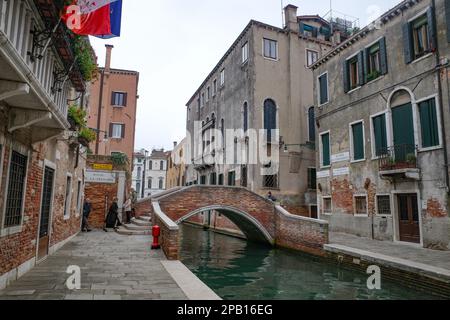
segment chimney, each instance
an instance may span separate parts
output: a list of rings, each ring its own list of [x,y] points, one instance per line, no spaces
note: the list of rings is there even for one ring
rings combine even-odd
[[[178,144],[177,141],[175,141],[173,142],[174,148],[177,147]]]
[[[285,28],[290,31],[294,31],[298,32],[299,28],[297,18],[297,11],[298,7],[294,5],[290,4],[284,8],[284,10]]]
[[[112,45],[107,45],[109,44],[105,45],[106,49],[105,69],[105,72],[109,72],[110,71],[111,63],[111,55],[112,49],[115,47]]]

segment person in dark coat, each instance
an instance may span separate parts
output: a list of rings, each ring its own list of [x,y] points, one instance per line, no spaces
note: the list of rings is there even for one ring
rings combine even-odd
[[[107,231],[107,228],[112,228],[114,229],[122,225],[119,219],[118,214],[118,208],[119,210],[118,203],[118,199],[114,198],[113,202],[110,207],[105,222],[105,226],[104,231]]]
[[[89,197],[84,201],[83,208],[82,227],[82,232],[91,232],[91,229],[89,228],[88,221],[90,213],[91,213],[92,207]]]

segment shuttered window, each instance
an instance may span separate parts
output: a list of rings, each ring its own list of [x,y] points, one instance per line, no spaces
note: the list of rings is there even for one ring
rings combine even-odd
[[[353,159],[351,160],[356,161],[365,159],[365,153],[364,134],[364,130],[363,123],[362,122],[358,123],[351,126],[352,141],[353,154],[352,155]]]
[[[316,168],[308,168],[308,189],[311,190],[316,190],[317,182]]]
[[[6,203],[5,217],[4,228],[12,227],[21,225],[22,219],[23,202],[24,192],[25,191],[24,186],[26,177],[27,161],[28,157],[17,152],[13,151],[11,157],[9,169],[8,188]]]
[[[127,93],[121,92],[112,92],[111,104],[114,106],[119,107],[125,107],[127,104]]]
[[[316,140],[315,133],[316,135],[315,124],[315,112],[314,107],[310,107],[308,111],[308,141],[311,142],[315,142]]]
[[[330,148],[330,134],[328,133],[321,135],[322,153],[322,167],[326,167],[331,165]]]
[[[373,131],[375,142],[375,153],[377,157],[378,157],[383,154],[387,151],[387,141],[386,122],[386,118],[385,114],[381,115],[373,118],[373,127],[374,133]]]
[[[111,123],[110,126],[110,138],[117,139],[121,139],[125,138],[125,124],[119,124]]]
[[[274,101],[270,99],[267,99],[264,103],[264,129],[266,130],[267,134],[267,141],[269,144],[272,140],[272,130],[276,130],[277,126],[276,125],[277,118],[276,117],[276,106]]]
[[[349,59],[344,62],[343,70],[344,82],[344,90],[346,93],[364,84],[365,77],[364,74],[364,51],[361,51],[355,56]]]
[[[368,48],[364,52],[364,60],[365,82],[371,81],[382,75],[387,74],[388,70],[386,42],[385,38],[381,38],[379,41]]]
[[[325,73],[318,78],[319,92],[319,102],[321,106],[329,101],[328,96],[328,75],[329,74]]]
[[[248,104],[246,101],[244,104],[243,110],[244,108],[243,113],[244,120],[243,123],[244,132],[247,132],[248,128]]]
[[[435,147],[440,145],[438,127],[438,123],[436,107],[435,98],[419,103],[419,109],[421,130],[422,142],[422,147],[424,148]]]

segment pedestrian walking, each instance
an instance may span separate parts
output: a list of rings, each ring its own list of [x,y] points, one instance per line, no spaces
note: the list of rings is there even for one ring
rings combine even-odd
[[[105,222],[105,226],[104,230],[106,233],[108,228],[115,229],[120,226],[122,225],[119,219],[118,214],[118,208],[119,210],[118,203],[118,199],[117,197],[113,199],[113,202],[110,207]]]
[[[131,223],[132,209],[132,202],[131,198],[128,198],[125,203],[124,205],[124,209],[126,217],[126,220],[125,220],[127,224]]]
[[[92,231],[89,226],[88,221],[90,213],[91,213],[92,207],[91,203],[89,198],[86,198],[83,205],[82,227],[82,232],[90,232]]]

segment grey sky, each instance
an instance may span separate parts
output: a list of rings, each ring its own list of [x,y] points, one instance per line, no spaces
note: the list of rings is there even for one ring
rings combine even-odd
[[[138,111],[135,148],[164,148],[171,149],[173,141],[180,141],[185,135],[186,108],[185,104],[250,20],[254,19],[277,26],[282,26],[281,0],[123,0],[122,37],[108,40],[90,38],[99,58],[99,65],[104,66],[105,44],[114,44],[112,64],[115,68],[138,70],[140,75]],[[333,0],[333,10],[359,18],[362,27],[379,15],[397,4],[400,0],[361,0],[357,1],[341,0]],[[330,0],[283,0],[285,6],[290,3],[299,6],[299,14],[318,14],[322,16],[328,12],[330,7]]]

